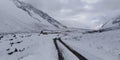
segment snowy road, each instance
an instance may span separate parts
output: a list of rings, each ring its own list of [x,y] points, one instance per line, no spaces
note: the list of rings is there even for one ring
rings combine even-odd
[[[56,49],[58,53],[58,60],[64,60],[64,59],[62,52],[60,51],[60,47],[59,49],[57,42],[57,39],[55,39],[57,38],[53,39]]]
[[[86,58],[76,51],[70,47],[65,43],[60,39],[62,38],[57,38],[53,39],[54,41],[54,43],[58,52],[58,54],[59,60],[64,60],[64,56],[63,58],[62,53],[59,48],[57,42],[57,40],[61,43],[71,52],[80,60],[87,60],[87,58]]]

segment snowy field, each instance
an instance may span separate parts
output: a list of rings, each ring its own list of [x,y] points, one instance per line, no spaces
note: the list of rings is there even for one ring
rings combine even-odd
[[[67,44],[75,49],[81,53],[85,54],[87,58],[88,57],[89,58],[92,60],[96,60],[98,59],[94,59],[95,57],[93,59],[93,56],[92,59],[91,58],[91,57],[88,56],[92,56],[90,55],[87,54],[92,54],[92,55],[98,57],[96,58],[100,58],[100,60],[119,60],[120,56],[119,57],[120,51],[120,31],[119,30],[115,30],[115,31],[104,32],[102,33],[88,34],[82,35],[82,39],[81,37],[78,41],[78,39],[80,36],[78,38],[74,39],[72,39],[68,37],[63,38],[64,42],[68,43]],[[85,52],[87,53],[84,53]]]
[[[89,60],[119,60],[120,48],[120,38],[119,34],[120,34],[119,30],[115,30],[115,31],[104,32],[102,33],[86,34],[75,33],[63,34],[57,35],[59,34],[51,34],[45,35],[37,33],[33,33],[19,34],[1,35],[0,36],[1,37],[0,42],[1,49],[0,50],[0,60],[32,60],[36,59],[37,60],[57,60],[58,58],[57,51],[53,42],[53,39],[56,37],[61,37],[64,42],[69,46],[75,50],[80,53],[84,56]],[[58,43],[59,47],[62,52],[65,59],[66,60],[78,60],[74,54],[73,54],[65,47],[59,42]]]
[[[36,59],[41,60],[50,60],[48,59],[52,60],[56,60],[57,58],[56,52],[53,42],[52,38],[56,35],[40,35],[39,37],[39,34],[18,34],[14,35],[7,35],[3,36],[2,34],[3,38],[1,38],[0,43],[0,48],[1,46],[0,53],[0,60],[14,60],[21,59],[25,57],[30,57],[31,60],[35,59],[38,60]]]

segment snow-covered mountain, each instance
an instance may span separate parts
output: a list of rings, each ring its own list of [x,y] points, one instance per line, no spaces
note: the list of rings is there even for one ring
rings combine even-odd
[[[120,11],[116,11],[114,12],[113,12],[105,14],[105,16],[103,16],[96,18],[96,19],[104,21],[103,24],[102,26],[101,24],[101,28],[105,28],[112,27],[119,26],[120,20],[120,13],[119,15]]]
[[[54,38],[61,38],[63,42],[64,42],[73,49],[84,56],[86,59],[91,60],[120,60],[120,25],[119,27],[120,18],[119,14],[113,14],[109,16],[103,18],[103,17],[98,18],[106,21],[100,29],[102,31],[97,30],[87,29],[71,28],[63,29],[67,27],[63,25],[56,20],[51,17],[47,14],[31,5],[22,1],[16,0],[11,0],[13,1],[7,0],[1,0],[0,3],[0,33],[11,33],[13,34],[0,34],[0,60],[58,60],[58,53],[53,41],[54,41]],[[79,60],[73,53],[68,50],[64,45],[57,41],[57,43],[62,54],[65,60]],[[33,31],[38,33],[12,33],[13,32],[33,32]],[[42,30],[53,30],[51,31],[42,31],[42,33],[39,32]],[[88,34],[83,34],[83,33],[87,33]]]
[[[0,1],[0,8],[1,6],[0,10],[0,14],[1,12],[0,17],[0,28],[1,26],[0,31],[0,33],[11,32],[27,32],[25,31],[29,32],[33,31],[48,30],[53,30],[61,28],[66,28],[65,26],[60,23],[56,20],[51,17],[47,14],[36,8],[29,4],[16,0],[11,0],[13,1],[9,0],[3,0],[5,1]]]
[[[120,27],[120,15],[119,15],[109,18],[109,20],[105,23],[103,27],[105,28],[106,27],[113,27],[117,26]]]
[[[38,18],[41,17],[48,22],[54,26],[58,28],[67,28],[67,27],[63,25],[53,18],[49,16],[49,15],[38,9],[27,3],[17,0],[13,0],[13,1],[17,7],[23,10],[29,14],[30,16],[39,21],[43,21]],[[34,16],[34,14],[37,14],[39,17]]]

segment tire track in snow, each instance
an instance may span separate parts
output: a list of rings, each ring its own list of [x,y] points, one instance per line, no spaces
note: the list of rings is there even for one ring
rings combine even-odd
[[[56,38],[55,42],[56,40],[57,42],[57,40],[61,43],[71,52],[80,60],[89,60],[83,56],[79,53],[70,47],[65,43],[60,39],[62,38]]]
[[[58,60],[64,60],[64,58],[58,46],[57,42],[57,38],[54,38],[53,40],[57,51],[58,53]]]

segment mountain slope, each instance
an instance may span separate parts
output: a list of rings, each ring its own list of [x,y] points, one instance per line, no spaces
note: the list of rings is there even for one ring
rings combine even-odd
[[[104,24],[100,27],[105,28],[112,27],[119,26],[120,20],[120,13],[119,15],[120,11],[114,11],[116,12],[112,12],[108,14],[106,14],[106,16],[98,18],[100,20],[106,21],[104,22],[106,23],[102,23]]]
[[[40,16],[41,17],[48,22],[54,26],[58,28],[67,28],[67,27],[63,25],[56,20],[51,17],[47,14],[40,10],[27,3],[17,0],[12,0],[18,8],[22,9],[23,10],[28,13],[31,17],[39,21],[43,21],[39,19]],[[35,14],[39,15],[36,17]],[[39,17],[38,17],[38,16],[39,16]]]
[[[0,25],[1,29],[0,27],[0,33],[4,33],[17,32],[30,32],[34,31],[34,32],[42,30],[55,30],[59,28],[57,27],[51,24],[53,22],[50,23],[46,21],[46,20],[39,16],[38,17],[40,21],[39,21],[35,19],[36,17],[38,15],[34,12],[30,12],[31,15],[32,13],[32,16],[27,13],[24,11],[16,7],[16,6],[12,1],[8,0],[3,0],[5,1],[0,1],[0,8],[1,6],[0,11]],[[35,18],[33,17],[33,13],[35,17]],[[45,15],[47,14],[42,14],[42,13],[40,14]]]

